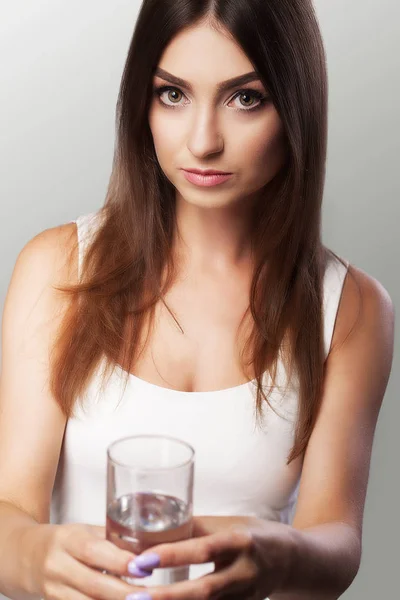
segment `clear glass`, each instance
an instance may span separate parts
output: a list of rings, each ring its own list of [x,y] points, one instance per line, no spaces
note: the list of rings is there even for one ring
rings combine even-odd
[[[193,493],[195,454],[194,449],[184,441],[170,437],[158,435],[139,435],[120,439],[112,443],[107,449],[107,500],[106,533],[107,539],[122,548],[138,554],[158,544],[179,541],[190,538],[192,534]],[[189,575],[189,566],[170,569],[155,569],[152,575],[144,579],[126,578],[129,583],[140,585],[163,585],[187,579]]]

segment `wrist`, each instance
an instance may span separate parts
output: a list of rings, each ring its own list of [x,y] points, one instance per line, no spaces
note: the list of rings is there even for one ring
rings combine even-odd
[[[281,545],[281,554],[279,557],[279,570],[281,575],[277,591],[285,591],[291,589],[292,573],[293,573],[297,558],[299,546],[298,531],[287,524],[284,534],[283,541]]]
[[[36,524],[22,528],[16,541],[18,554],[20,558],[19,566],[20,582],[21,591],[32,596],[41,596],[38,574],[41,570],[38,561],[42,559],[45,554],[45,548],[46,540],[54,526],[46,524]]]
[[[262,550],[263,560],[266,564],[265,572],[270,584],[273,576],[273,592],[283,592],[291,590],[291,586],[292,574],[296,564],[296,559],[299,549],[298,531],[288,525],[276,522],[266,522],[265,550]]]
[[[293,575],[295,571],[301,546],[301,533],[291,526],[287,526],[286,535],[286,540],[283,546],[284,550],[282,560],[282,575],[278,591],[284,592],[293,590]]]

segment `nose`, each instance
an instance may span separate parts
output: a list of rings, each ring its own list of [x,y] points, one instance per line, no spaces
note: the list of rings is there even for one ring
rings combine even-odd
[[[197,113],[193,118],[190,129],[187,146],[191,153],[196,157],[201,158],[221,152],[223,150],[224,146],[223,136],[219,130],[217,120],[217,116],[210,110],[206,110]]]

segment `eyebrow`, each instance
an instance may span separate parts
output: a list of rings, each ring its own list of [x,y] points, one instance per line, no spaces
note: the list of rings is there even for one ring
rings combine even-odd
[[[253,71],[248,73],[226,80],[218,84],[217,89],[217,93],[222,93],[231,89],[238,86],[251,82],[258,80],[261,81],[260,77],[256,71]],[[178,77],[173,75],[166,71],[158,67],[155,71],[155,75],[160,77],[165,80],[169,82],[179,86],[185,88],[191,92],[193,91],[191,84],[184,80]]]

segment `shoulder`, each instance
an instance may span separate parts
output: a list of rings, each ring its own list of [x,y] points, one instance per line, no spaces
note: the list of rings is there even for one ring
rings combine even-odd
[[[5,300],[3,320],[6,329],[10,328],[14,335],[15,331],[19,326],[24,327],[28,324],[33,328],[36,321],[43,323],[47,319],[66,310],[67,297],[59,293],[57,287],[62,286],[75,285],[78,281],[78,270],[76,226],[73,222],[44,230],[30,239],[20,251],[15,263],[11,279]]]
[[[40,354],[39,346],[44,347],[54,339],[58,328],[70,303],[70,296],[59,291],[64,287],[77,283],[76,246],[76,229],[74,222],[42,231],[27,242],[18,255],[6,295],[3,313],[3,346],[6,355],[19,353],[18,347],[32,348],[34,354]],[[36,335],[40,331],[40,336]]]
[[[75,283],[77,279],[77,258],[78,252],[76,223],[72,222],[43,230],[29,240],[21,250],[16,261],[13,278],[28,277],[28,281],[51,281],[55,284],[66,284]]]
[[[22,249],[19,256],[28,257],[37,257],[38,255],[49,256],[56,258],[64,257],[66,252],[76,246],[77,228],[75,221],[46,229],[37,234],[27,242],[27,243]]]
[[[386,346],[389,351],[393,344],[395,311],[393,302],[387,289],[375,278],[353,265],[349,264],[345,276],[333,335],[331,353],[333,353],[347,342],[351,344],[353,339],[356,346],[368,341]]]

